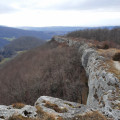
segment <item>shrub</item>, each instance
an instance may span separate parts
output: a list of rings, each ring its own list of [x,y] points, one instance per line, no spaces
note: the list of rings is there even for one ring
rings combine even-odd
[[[108,44],[104,44],[103,47],[103,49],[109,49],[109,45]]]
[[[116,61],[120,61],[120,53],[116,53],[113,57],[113,60]]]

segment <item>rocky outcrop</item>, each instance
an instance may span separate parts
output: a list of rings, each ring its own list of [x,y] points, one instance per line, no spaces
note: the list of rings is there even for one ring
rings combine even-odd
[[[106,118],[99,112],[85,105],[82,105],[78,103],[66,101],[61,99],[51,97],[47,96],[41,96],[35,103],[35,105],[33,106],[26,105],[22,108],[21,109],[15,108],[11,105],[12,106],[5,106],[1,105],[0,108],[0,120],[34,120],[84,120],[89,118],[89,120],[97,120],[95,119],[102,120],[106,120]]]
[[[107,69],[109,68],[104,67],[104,64],[108,64],[106,63],[105,62],[105,58],[102,58],[104,57],[98,55],[98,54],[95,50],[89,49],[85,49],[82,56],[82,62],[87,74],[89,79],[88,82],[89,89],[89,93],[87,101],[87,105],[102,111],[107,115],[110,117],[112,117],[117,120],[120,119],[120,110],[119,106],[120,100],[119,94],[120,96],[119,90],[120,86],[119,79],[116,77],[115,77],[113,73],[107,72]]]
[[[54,37],[55,40],[61,43],[62,42],[64,42],[70,46],[77,46],[78,50],[82,57],[81,59],[82,63],[83,66],[86,71],[86,76],[87,74],[88,78],[89,94],[88,95],[87,104],[88,106],[103,112],[106,116],[113,118],[116,120],[120,119],[120,84],[119,79],[113,74],[115,73],[108,72],[109,65],[105,62],[105,58],[99,55],[95,49],[90,47],[89,46],[87,43],[81,42],[66,38],[58,37]],[[108,67],[105,67],[106,66]]]
[[[24,117],[32,117],[33,118],[37,116],[37,112],[36,114],[37,109],[35,107],[28,105],[26,105],[22,108],[21,109],[15,108],[11,105],[10,106],[0,105],[0,120],[5,119],[5,120],[10,118],[11,116],[16,115],[14,116],[20,115]]]
[[[35,106],[39,106],[44,112],[54,115],[58,117],[60,117],[66,120],[68,119],[68,120],[75,117],[75,116],[84,114],[93,110],[89,107],[78,103],[66,101],[61,99],[51,97],[45,96],[40,97],[37,101],[36,100]]]

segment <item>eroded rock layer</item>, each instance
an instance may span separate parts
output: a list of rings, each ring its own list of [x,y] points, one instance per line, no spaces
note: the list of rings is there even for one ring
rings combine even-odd
[[[117,76],[115,76],[115,74],[108,71],[109,67],[109,66],[105,60],[105,58],[104,57],[99,55],[95,49],[96,48],[91,48],[87,43],[81,42],[76,41],[71,39],[59,37],[55,36],[54,39],[59,42],[64,42],[68,44],[69,46],[73,46],[78,47],[78,50],[82,57],[82,64],[84,68],[86,71],[86,76],[87,74],[89,81],[88,79],[89,92],[87,101],[87,105],[98,110],[103,112],[103,113],[109,117],[113,118],[117,120],[120,119],[120,85],[119,80]]]

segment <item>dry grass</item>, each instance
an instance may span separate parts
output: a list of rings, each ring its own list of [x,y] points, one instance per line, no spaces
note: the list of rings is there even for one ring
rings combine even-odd
[[[12,103],[13,108],[20,109],[24,107],[26,105],[22,103],[14,103],[13,105]]]
[[[114,73],[114,74],[120,81],[120,72],[114,65],[114,64],[113,60],[109,60],[108,62],[107,60],[107,64],[111,67],[108,69],[108,72],[113,73]]]
[[[51,102],[47,101],[45,103],[45,107],[50,108],[54,110],[59,113],[64,113],[68,111],[67,108],[59,108],[58,105],[50,103]]]
[[[108,70],[107,71],[114,74],[119,80],[120,78],[120,71],[115,67],[114,63],[113,58],[116,53],[120,53],[120,49],[111,48],[106,50],[102,49],[99,49],[97,50],[99,54],[100,55],[106,58],[106,62],[103,66],[106,68],[108,68]],[[107,65],[107,63],[109,65],[109,69]]]
[[[30,118],[24,117],[20,115],[10,117],[8,120],[64,120],[64,119],[58,116],[52,115],[51,113],[51,115],[46,113],[38,106],[36,106],[38,114],[39,114],[38,118]],[[89,112],[83,115],[78,115],[70,120],[108,120],[106,117],[97,111],[93,111],[95,112]]]
[[[120,49],[112,48],[108,49],[97,49],[98,53],[106,58],[111,59],[112,59],[112,58],[116,53],[120,52]]]
[[[37,111],[38,115],[38,116],[40,119],[41,120],[64,120],[62,118],[53,114],[51,114],[44,112],[42,108],[40,106],[36,106]]]
[[[79,115],[73,118],[72,120],[107,120],[107,118],[103,115],[97,111],[93,111],[95,112],[89,112],[84,115]]]
[[[7,120],[42,120],[38,118],[32,118],[24,117],[20,115],[16,115],[18,116],[14,115]]]

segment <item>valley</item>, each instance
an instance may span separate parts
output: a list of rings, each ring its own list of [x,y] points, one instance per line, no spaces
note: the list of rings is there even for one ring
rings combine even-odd
[[[119,102],[119,96],[120,92],[119,90],[120,82],[119,84],[120,76],[119,66],[120,58],[119,52],[120,47],[119,38],[120,28],[109,30],[105,29],[83,30],[71,32],[65,35],[59,36],[54,36],[50,41],[44,42],[43,40],[33,37],[26,36],[13,40],[9,45],[4,48],[9,51],[14,51],[18,54],[4,54],[5,59],[3,59],[3,63],[8,60],[0,69],[0,105],[12,105],[10,106],[0,106],[0,110],[2,109],[7,112],[5,114],[0,112],[5,118],[14,119],[12,120],[18,119],[22,120],[26,119],[30,120],[28,116],[29,110],[33,110],[30,113],[30,119],[47,120],[49,119],[49,117],[53,120],[57,117],[61,120],[75,120],[73,119],[86,120],[112,120],[120,118],[119,113],[120,113]],[[14,108],[12,104],[16,104],[17,102],[19,107],[19,105],[24,105],[19,111],[18,108]],[[14,57],[10,57],[13,59],[9,60],[6,56],[17,55]],[[15,112],[20,114],[18,116],[14,116]],[[13,115],[10,117],[6,117],[10,113]],[[14,111],[12,114],[8,108],[9,108]],[[23,112],[27,110],[27,115]],[[28,103],[30,106],[26,107]],[[114,33],[114,36],[111,35]]]

